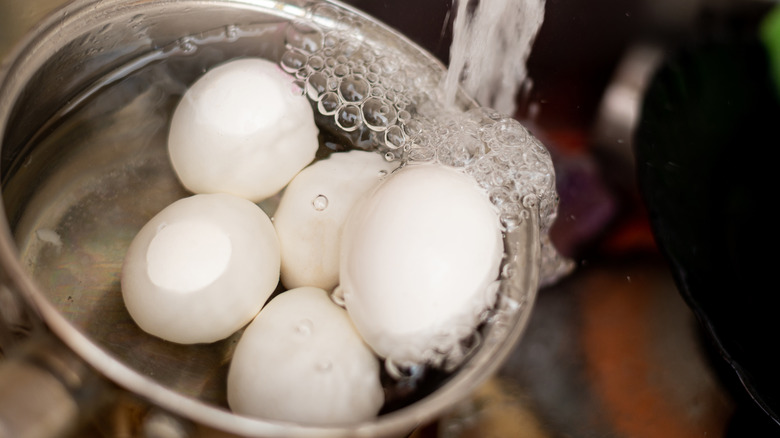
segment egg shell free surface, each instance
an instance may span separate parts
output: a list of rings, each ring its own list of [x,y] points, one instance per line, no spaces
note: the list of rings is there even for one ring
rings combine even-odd
[[[256,315],[278,284],[280,263],[279,244],[270,219],[258,206],[247,200],[226,194],[201,194],[178,200],[155,215],[137,234],[127,250],[121,273],[121,288],[125,305],[134,321],[146,332],[169,341],[185,344],[213,342],[227,337],[245,325]],[[159,264],[165,264],[165,269],[160,269]],[[194,231],[201,234],[185,234]]]
[[[281,280],[287,289],[303,286],[312,286],[331,291],[339,282],[339,259],[342,230],[348,214],[358,199],[391,172],[399,164],[386,161],[379,153],[355,150],[347,152],[334,153],[327,159],[314,163],[299,173],[286,188],[274,216],[274,224],[281,244]]]
[[[427,362],[439,351],[446,352],[475,329],[484,310],[494,302],[503,248],[502,232],[496,210],[482,190],[470,176],[448,167],[426,164],[405,166],[377,185],[353,210],[344,229],[341,255],[340,286],[348,312],[365,341],[381,356],[403,366]]]
[[[234,352],[228,375],[228,403],[233,411],[240,414],[268,419],[296,422],[309,425],[333,425],[346,424],[373,418],[382,406],[384,396],[379,377],[379,361],[358,334],[345,311],[333,303],[323,289],[303,287],[286,291],[272,299],[245,330]]]
[[[177,106],[171,121],[168,142],[168,149],[172,165],[183,185],[193,193],[229,193],[258,202],[278,192],[303,168],[313,160],[319,145],[318,132],[310,103],[293,84],[293,78],[285,73],[275,63],[259,58],[245,58],[227,62],[208,71],[188,89]]]

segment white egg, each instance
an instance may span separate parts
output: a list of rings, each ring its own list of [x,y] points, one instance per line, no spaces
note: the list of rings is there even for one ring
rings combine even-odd
[[[257,202],[278,192],[303,168],[312,161],[318,148],[318,130],[314,122],[312,106],[293,83],[293,79],[272,62],[257,57],[231,61],[210,70],[189,88],[176,108],[171,123],[168,142],[169,155],[174,169],[185,187],[195,193],[229,193]]]
[[[379,361],[358,334],[345,311],[333,303],[323,289],[304,287],[285,291],[271,300],[246,329],[236,347],[229,370],[227,395],[229,405],[234,412],[249,416],[314,425],[338,425],[370,419],[377,415],[384,398],[380,380]]]
[[[374,152],[354,150],[349,152],[334,153],[327,159],[314,163],[299,173],[285,189],[273,221],[280,241],[281,251],[281,281],[288,289],[303,286],[314,286],[330,291],[338,284],[340,246],[343,224],[356,201],[366,192],[372,188],[395,168],[398,164],[389,162],[382,156]]]
[[[437,364],[451,352],[462,338],[473,332],[484,310],[494,302],[503,250],[502,232],[495,208],[473,178],[452,168],[427,164],[408,166],[397,171],[381,183],[355,207],[345,226],[341,251],[340,287],[349,314],[365,341],[380,355],[399,365],[405,366],[427,362]]]
[[[227,337],[248,323],[262,307],[278,284],[280,263],[279,245],[271,220],[258,206],[245,199],[226,194],[201,194],[178,200],[155,215],[137,234],[127,250],[121,274],[121,286],[124,303],[132,318],[144,331],[166,340],[184,344],[213,342]]]

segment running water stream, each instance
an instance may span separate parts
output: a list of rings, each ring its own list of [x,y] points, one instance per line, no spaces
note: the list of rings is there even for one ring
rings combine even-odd
[[[486,142],[489,149],[487,155],[495,154],[497,149],[506,149],[513,158],[505,161],[521,167],[529,164],[525,159],[517,161],[518,156],[525,157],[530,150],[526,145],[539,143],[522,125],[511,117],[516,114],[519,90],[529,90],[533,82],[528,76],[526,63],[544,18],[545,0],[452,0],[452,10],[455,14],[449,64],[442,88],[443,97],[447,107],[455,104],[459,87],[484,108],[496,110],[491,119],[500,120],[498,124],[501,135],[496,143]],[[544,165],[532,165],[533,171],[510,172],[506,175],[515,179],[508,191],[496,195],[497,190],[492,190],[491,196],[498,206],[502,204],[501,196],[509,198],[518,193],[535,193],[548,208],[542,208],[542,236],[543,260],[541,268],[541,285],[551,284],[569,272],[573,266],[571,261],[561,256],[552,245],[548,233],[557,212],[557,198],[554,187],[554,172],[551,162]],[[521,186],[537,186],[529,190]],[[547,188],[539,190],[547,183]]]
[[[543,21],[545,0],[453,0],[455,15],[453,26],[453,39],[450,51],[450,64],[445,83],[445,95],[448,102],[454,103],[458,84],[480,104],[512,116],[516,108],[516,97],[521,85],[528,80],[526,65],[534,40]]]

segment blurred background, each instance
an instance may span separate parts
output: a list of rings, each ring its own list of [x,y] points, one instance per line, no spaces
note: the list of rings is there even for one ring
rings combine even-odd
[[[577,264],[573,274],[541,291],[527,332],[499,374],[450,414],[415,432],[418,437],[710,437],[780,436],[779,426],[753,401],[729,363],[723,357],[723,346],[713,342],[702,317],[675,279],[680,267],[669,264],[669,252],[660,247],[637,180],[635,135],[644,98],[654,76],[673,53],[698,41],[702,35],[752,31],[772,6],[772,2],[739,0],[547,0],[545,18],[528,63],[531,86],[519,98],[516,116],[552,151],[561,199],[558,220],[552,234],[556,247]],[[352,5],[396,28],[446,63],[449,55],[452,15],[449,0],[349,0]],[[0,58],[40,18],[58,6],[61,0],[0,0]],[[772,356],[772,340],[763,350]]]

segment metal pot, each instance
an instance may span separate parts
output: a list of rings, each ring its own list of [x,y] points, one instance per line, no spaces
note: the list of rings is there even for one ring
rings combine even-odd
[[[184,193],[170,177],[165,156],[154,146],[166,131],[171,99],[207,68],[235,56],[260,55],[283,63],[290,44],[307,44],[305,38],[290,40],[288,26],[315,26],[391,52],[405,65],[438,78],[446,70],[438,61],[399,34],[357,11],[336,2],[274,1],[83,0],[72,3],[48,17],[23,39],[0,69],[0,133],[2,162],[3,218],[0,228],[0,352],[8,356],[0,360],[0,436],[28,437],[61,435],[74,430],[87,418],[129,394],[152,412],[141,419],[149,436],[162,428],[185,437],[195,424],[237,436],[402,436],[439,415],[466,396],[494,372],[522,334],[535,297],[541,259],[538,205],[529,202],[524,221],[506,236],[509,269],[515,273],[504,283],[505,298],[481,330],[481,344],[456,371],[441,378],[430,390],[369,422],[333,428],[311,427],[237,416],[227,410],[221,388],[235,337],[214,345],[186,347],[151,339],[131,323],[121,306],[116,278],[125,242],[152,212]],[[127,77],[163,65],[179,82],[151,79],[139,86]],[[129,119],[118,141],[99,128],[119,117]],[[103,91],[112,89],[121,105],[94,104]],[[459,96],[462,108],[475,106],[466,96]]]

